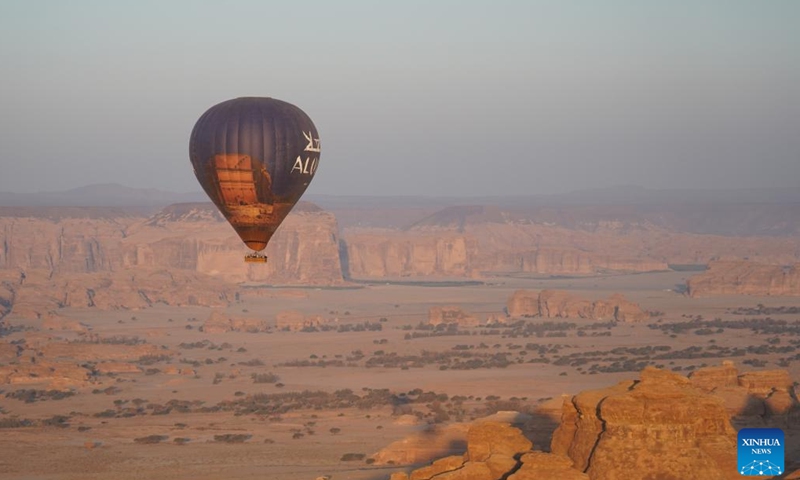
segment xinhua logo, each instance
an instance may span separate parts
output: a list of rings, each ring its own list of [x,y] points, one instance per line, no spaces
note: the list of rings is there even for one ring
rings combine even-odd
[[[773,476],[782,474],[784,470],[784,433],[781,429],[773,428],[746,428],[739,431],[738,436],[738,470],[741,475],[750,476]]]

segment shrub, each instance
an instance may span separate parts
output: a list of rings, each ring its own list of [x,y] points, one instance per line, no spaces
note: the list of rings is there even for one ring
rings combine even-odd
[[[0,429],[9,428],[18,428],[32,426],[33,422],[27,419],[20,419],[16,417],[9,418],[0,418]]]
[[[28,389],[22,389],[7,393],[4,397],[8,398],[23,401],[26,403],[33,403],[42,400],[60,400],[75,395],[75,391],[44,390]]]
[[[251,375],[252,380],[253,378],[253,383],[275,383],[279,380],[279,376],[273,373],[269,372],[270,373],[265,373],[257,374],[255,373]]]
[[[170,437],[163,435],[148,435],[150,436],[135,438],[134,441],[135,443],[140,444],[155,444],[159,443],[168,439]]]
[[[224,434],[220,435],[214,435],[214,441],[218,442],[227,443],[243,443],[252,437],[252,435],[246,434]]]

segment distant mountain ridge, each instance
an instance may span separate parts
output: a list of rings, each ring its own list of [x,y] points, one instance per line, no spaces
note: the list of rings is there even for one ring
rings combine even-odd
[[[734,236],[746,235],[791,236],[800,234],[800,188],[705,190],[657,190],[631,186],[578,191],[569,193],[549,195],[453,197],[371,196],[309,194],[302,198],[334,214],[342,228],[373,227],[402,229],[426,227],[443,227],[463,229],[465,225],[479,223],[536,223],[592,231],[598,226],[613,222],[627,228],[654,226],[680,232]],[[105,215],[114,215],[110,210],[123,208],[141,214],[150,215],[169,205],[201,203],[207,204],[209,200],[202,191],[179,193],[155,189],[141,189],[115,184],[97,184],[60,192],[24,193],[0,192],[0,209],[8,216],[19,216],[19,208],[37,216],[59,216],[54,207],[73,208],[60,213],[70,216],[77,215],[82,207],[102,207],[109,210]],[[307,207],[297,206],[296,211]]]
[[[160,207],[177,203],[203,202],[208,200],[203,192],[195,192],[179,193],[153,189],[142,189],[111,183],[113,184],[95,184],[64,191],[31,193],[0,192],[0,206],[33,206],[106,207]]]
[[[465,226],[486,223],[556,225],[574,230],[593,231],[613,225],[618,231],[655,227],[677,232],[733,236],[795,236],[800,234],[800,204],[784,203],[694,203],[681,204],[666,202],[662,204],[625,205],[591,205],[521,206],[471,205],[444,207],[408,225],[405,229],[410,230],[428,227],[439,228],[455,228],[463,232]]]

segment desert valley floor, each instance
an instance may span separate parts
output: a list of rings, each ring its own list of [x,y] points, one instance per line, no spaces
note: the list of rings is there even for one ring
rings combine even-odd
[[[646,365],[687,375],[694,370],[732,360],[740,371],[784,369],[792,379],[800,379],[800,346],[796,308],[800,306],[799,297],[718,296],[694,299],[681,291],[691,273],[674,271],[589,277],[495,276],[475,281],[440,283],[371,282],[333,288],[252,288],[226,309],[156,306],[138,310],[99,311],[88,308],[63,308],[55,319],[8,321],[26,328],[6,333],[0,366],[16,356],[36,352],[30,362],[50,366],[62,361],[91,365],[89,377],[65,375],[63,379],[29,377],[24,383],[1,385],[0,476],[5,479],[179,479],[246,478],[379,480],[464,449],[464,425],[479,417],[516,415],[535,448],[549,451],[551,434],[560,421],[564,396],[635,379]],[[562,290],[595,301],[619,292],[651,314],[649,321],[612,323],[604,319],[558,318],[506,318],[507,301],[518,290]],[[478,320],[479,325],[437,328],[428,324],[431,307],[456,306]],[[269,332],[215,331],[213,317],[266,320]],[[430,447],[412,458],[398,452],[402,439],[428,434]],[[303,318],[325,319],[304,329],[275,327],[276,318],[288,312]],[[800,456],[800,426],[785,424],[788,462]],[[754,329],[743,320],[756,318],[775,327]],[[55,395],[52,382],[66,382],[68,395]],[[748,416],[743,425],[767,424],[769,419]]]

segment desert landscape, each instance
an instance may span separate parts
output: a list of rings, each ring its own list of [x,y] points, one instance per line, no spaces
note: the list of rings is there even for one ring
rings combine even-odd
[[[273,0],[134,2],[42,0],[0,3],[0,480],[735,480],[751,478],[800,479],[800,1],[607,2],[521,1],[292,2]]]
[[[741,478],[736,469],[736,430],[774,425],[786,433],[786,471],[779,478],[796,478],[800,469],[800,406],[796,391],[800,374],[800,217],[785,203],[752,203],[736,209],[712,203],[607,204],[528,199],[529,206],[491,201],[463,204],[443,198],[435,211],[423,211],[411,199],[371,207],[372,215],[360,215],[361,200],[323,197],[297,206],[269,245],[267,265],[244,264],[239,239],[209,202],[120,207],[10,206],[0,208],[0,413],[3,478],[131,478],[432,479],[574,479]]]

